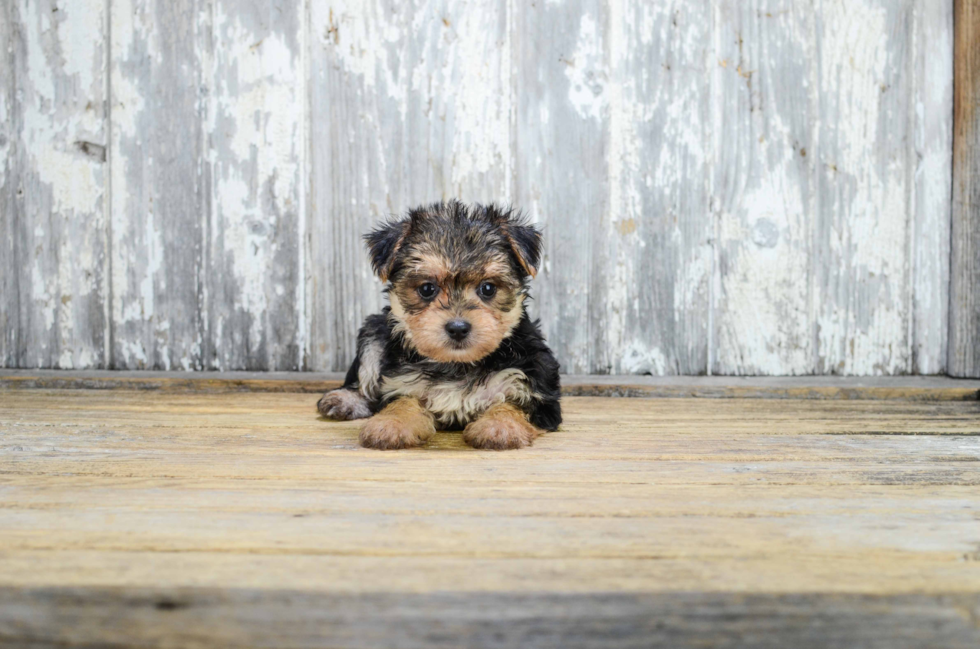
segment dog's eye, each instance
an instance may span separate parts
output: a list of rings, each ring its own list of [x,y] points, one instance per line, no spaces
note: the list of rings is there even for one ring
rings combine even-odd
[[[427,282],[418,287],[417,291],[420,296],[424,299],[428,300],[434,298],[438,291],[438,287],[434,284],[430,282]]]
[[[478,289],[478,294],[483,298],[488,299],[492,298],[495,294],[497,290],[496,286],[490,282],[482,282]]]

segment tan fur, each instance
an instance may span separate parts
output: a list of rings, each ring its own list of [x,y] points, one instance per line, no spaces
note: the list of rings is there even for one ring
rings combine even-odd
[[[413,257],[409,264],[410,271],[413,275],[433,279],[438,285],[450,272],[451,264],[443,255],[434,253],[424,252]]]
[[[508,402],[491,407],[477,420],[467,425],[463,433],[463,437],[467,444],[480,449],[501,450],[521,448],[532,445],[534,439],[544,432],[531,424],[523,411]]]
[[[435,432],[433,416],[422,406],[418,399],[411,397],[402,397],[391,403],[373,417],[367,420],[362,426],[359,437],[360,444],[365,447],[385,450],[416,447],[425,444]]]
[[[396,293],[390,294],[391,313],[399,324],[395,328],[404,334],[406,340],[423,356],[441,362],[475,362],[495,351],[502,341],[509,336],[520,321],[523,313],[524,295],[517,296],[513,307],[506,313],[479,299],[476,294],[476,285],[467,288],[467,299],[465,303],[451,307],[446,300],[444,292],[430,305],[419,313],[408,313]],[[472,331],[466,347],[462,349],[453,348],[445,330],[446,323],[463,315],[472,325]],[[510,289],[501,286],[501,291]]]

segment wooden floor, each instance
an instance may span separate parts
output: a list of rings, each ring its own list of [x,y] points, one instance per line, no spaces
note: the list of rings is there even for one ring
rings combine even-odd
[[[426,449],[383,453],[357,447],[357,424],[328,422],[315,415],[315,395],[290,393],[182,394],[120,390],[0,390],[0,646],[286,647],[649,647],[653,646],[842,647],[980,647],[980,402],[566,398],[566,425],[522,451],[478,452],[462,444],[459,434],[439,433]]]

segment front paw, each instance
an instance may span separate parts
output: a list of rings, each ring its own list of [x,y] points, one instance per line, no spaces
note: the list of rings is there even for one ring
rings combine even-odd
[[[489,409],[483,416],[467,425],[463,432],[463,440],[471,446],[479,449],[500,450],[515,449],[530,446],[541,431],[528,422],[523,412],[512,406],[506,404]]]
[[[359,435],[360,444],[364,447],[385,450],[409,448],[417,447],[425,444],[436,431],[430,418],[420,417],[412,417],[404,418],[382,414],[373,417],[364,423]]]
[[[317,403],[317,408],[321,415],[338,420],[348,420],[363,419],[371,416],[371,411],[368,401],[358,392],[350,389],[340,388],[325,393]]]

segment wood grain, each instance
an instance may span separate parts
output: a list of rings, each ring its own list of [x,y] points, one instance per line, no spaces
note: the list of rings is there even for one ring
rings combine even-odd
[[[706,81],[712,25],[710,2],[647,3],[611,2],[609,20],[610,75],[605,93],[608,97],[609,133],[607,157],[609,206],[600,223],[595,270],[597,289],[590,307],[597,338],[592,372],[623,374],[700,374],[707,371],[710,333],[710,286],[713,269],[713,219],[709,208],[707,163],[710,149],[710,88]]]
[[[418,203],[452,197],[515,204],[545,230],[546,251],[532,306],[567,373],[890,375],[944,373],[979,377],[973,204],[971,84],[957,84],[957,215],[952,233],[953,0],[627,2],[622,0],[518,3],[511,0],[372,2],[85,0],[79,5],[17,2],[3,8],[6,49],[0,61],[3,169],[0,190],[0,359],[5,367],[343,371],[351,359],[358,324],[384,303],[358,237],[380,220]],[[960,11],[959,75],[971,65],[973,3],[963,1]]]
[[[3,195],[5,251],[3,263],[17,289],[3,292],[5,361],[15,366],[73,368],[105,367],[106,241],[106,57],[107,53],[105,3],[100,0],[84,0],[65,7],[46,1],[6,3],[4,11],[9,39],[4,41],[5,83],[10,103],[5,105],[7,135]]]
[[[111,3],[111,23],[114,28],[111,57],[112,127],[110,153],[112,164],[112,242],[111,366],[116,369],[200,370],[206,368],[209,345],[204,304],[207,278],[205,254],[210,197],[206,128],[209,78],[209,14],[206,5],[193,0],[174,2],[167,0],[126,0]]]
[[[951,3],[928,0],[915,0],[911,60],[913,68],[914,139],[910,156],[913,163],[912,207],[914,223],[910,235],[910,262],[913,281],[912,294],[912,372],[922,374],[946,373],[950,319],[949,315],[950,265],[945,262],[950,256],[950,228],[953,167],[951,163],[953,141],[952,86],[940,80],[950,78],[953,73],[953,8]]]
[[[17,187],[19,175],[14,155],[21,123],[15,106],[16,88],[14,50],[13,5],[5,2],[0,8],[0,42],[12,44],[1,52],[0,65],[0,158],[3,166],[0,172],[0,296],[0,363],[4,367],[17,367],[20,302],[20,290],[17,270],[18,264],[16,226]]]
[[[301,394],[185,395],[126,391],[36,390],[3,392],[0,419],[0,641],[11,643],[141,646],[460,646],[500,646],[507,637],[524,646],[591,646],[615,633],[619,646],[704,646],[716,638],[740,638],[754,646],[784,646],[791,637],[802,646],[972,646],[979,632],[972,621],[980,604],[976,490],[980,483],[980,411],[976,402],[949,403],[567,398],[565,425],[520,452],[475,451],[456,433],[438,433],[427,448],[397,453],[359,448],[356,422],[328,422],[315,415],[314,396]]]
[[[440,0],[429,2],[358,2],[312,3],[311,12],[313,78],[310,103],[314,121],[312,188],[313,195],[310,318],[312,335],[310,369],[344,370],[353,358],[357,331],[364,318],[382,307],[381,284],[372,275],[360,237],[382,220],[422,203],[459,197],[472,201],[509,203],[512,199],[512,76],[507,4],[498,0],[467,2]]]
[[[704,398],[713,399],[744,398],[789,399],[944,401],[971,401],[980,399],[980,381],[932,377],[877,377],[868,379],[848,377],[662,377],[622,375],[564,375],[562,381],[562,395],[640,398]],[[0,390],[53,389],[137,390],[188,393],[281,392],[321,393],[341,385],[344,373],[276,372],[204,372],[189,374],[182,372],[124,371],[6,370],[0,370]]]
[[[213,159],[210,232],[208,246],[208,323],[211,353],[206,366],[221,370],[293,370],[305,366],[305,198],[308,192],[306,161],[307,134],[305,126],[307,86],[304,62],[306,11],[303,3],[280,0],[276,2],[216,0],[212,7],[211,37],[213,41],[211,105],[209,109],[209,142]]]
[[[258,594],[253,591],[218,591],[198,589],[87,588],[70,590],[10,589],[0,590],[0,603],[30,611],[30,619],[16,618],[17,628],[0,616],[0,637],[35,647],[75,645],[154,646],[167,642],[190,649],[220,646],[281,647],[449,647],[560,647],[572,649],[613,646],[625,649],[659,647],[752,647],[780,649],[788,642],[803,649],[843,645],[888,649],[901,649],[933,645],[955,649],[975,647],[978,637],[967,616],[978,605],[975,597],[898,596],[894,597],[813,595],[794,597],[729,593],[704,595],[678,594],[547,595],[525,593],[337,596],[331,594],[288,591]],[[146,644],[150,634],[161,639],[158,644]],[[215,627],[214,620],[230,620],[229,624]]]
[[[910,29],[913,24],[912,2],[887,0],[863,3],[819,2],[817,32],[820,43],[817,79],[819,95],[820,127],[818,131],[818,212],[814,223],[817,315],[818,373],[857,374],[895,373],[911,366],[909,297],[910,293],[908,247],[909,242],[911,169],[909,155],[911,128]]]
[[[949,340],[949,373],[955,376],[980,376],[980,184],[977,180],[980,173],[980,113],[976,110],[980,102],[980,57],[980,3],[973,0],[955,0],[955,91],[952,244],[951,257]]]
[[[609,373],[609,366],[599,367],[595,357],[603,351],[603,305],[613,280],[598,271],[603,263],[598,249],[608,234],[606,222],[610,217],[607,169],[610,86],[616,81],[610,77],[607,3],[600,0],[579,0],[563,3],[514,3],[513,44],[520,58],[515,71],[516,104],[515,143],[516,150],[514,200],[545,233],[542,267],[534,289],[533,312],[541,319],[543,331],[566,372]]]
[[[812,127],[819,114],[813,100],[815,93],[811,80],[816,62],[813,39],[815,15],[812,7],[802,2],[765,0],[760,2],[720,2],[715,4],[715,53],[710,63],[713,89],[712,122],[717,159],[712,169],[713,208],[717,218],[717,294],[714,298],[712,374],[813,374],[816,348],[810,266],[814,254],[811,229],[816,217],[812,200],[815,156]]]

